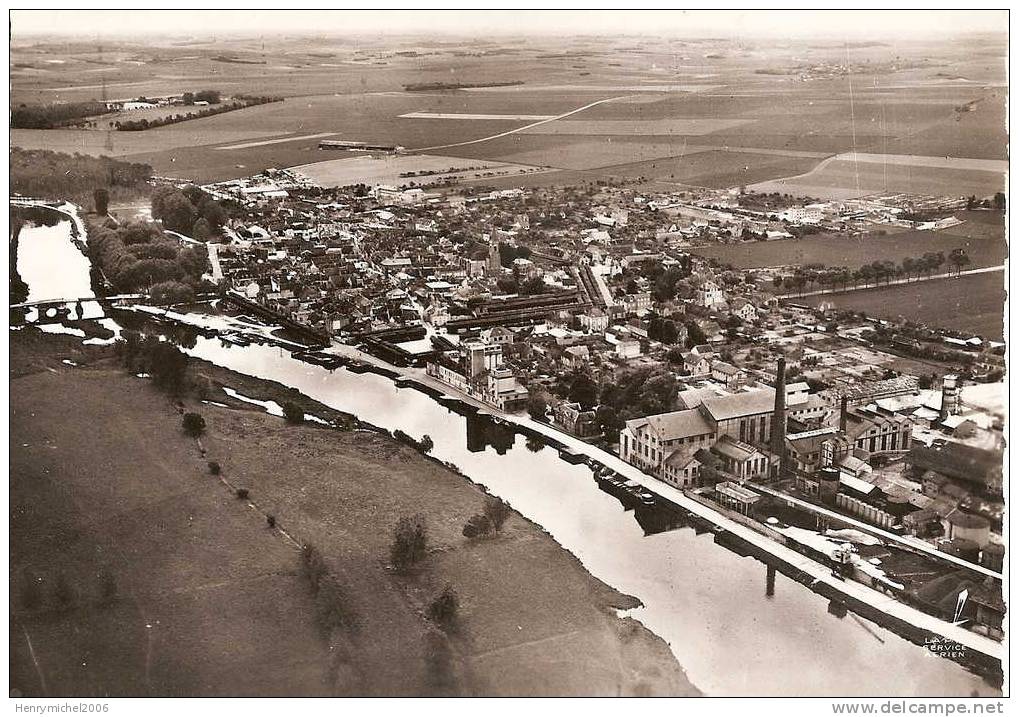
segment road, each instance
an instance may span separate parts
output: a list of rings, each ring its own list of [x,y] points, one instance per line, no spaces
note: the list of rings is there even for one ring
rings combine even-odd
[[[857,286],[841,289],[823,289],[791,294],[783,294],[777,296],[781,300],[833,294],[841,294],[867,290],[880,289],[890,286],[919,283],[935,280],[953,278],[963,276],[1004,271],[1006,267],[1002,264],[993,266],[977,268],[954,273],[944,273],[923,277],[900,279],[895,279],[883,284]]]
[[[411,153],[420,153],[449,148],[463,146],[485,142],[521,132],[551,122],[557,121],[581,112],[598,105],[623,99],[629,95],[615,97],[599,100],[569,111],[565,113],[510,130],[495,134],[487,137],[455,143],[406,150]]]

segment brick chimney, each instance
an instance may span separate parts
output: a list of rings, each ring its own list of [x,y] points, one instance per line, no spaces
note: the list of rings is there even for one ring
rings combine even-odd
[[[839,430],[843,433],[846,433],[848,412],[848,395],[843,395],[841,400],[839,426]]]
[[[778,470],[780,474],[785,455],[786,386],[785,377],[785,357],[779,357],[777,364],[777,369],[775,385],[775,398],[774,409],[771,426],[770,441],[770,447],[771,453],[778,457]]]

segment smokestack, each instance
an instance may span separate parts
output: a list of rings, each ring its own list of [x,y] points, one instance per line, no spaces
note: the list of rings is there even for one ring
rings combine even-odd
[[[841,401],[840,412],[839,429],[842,433],[846,433],[848,412],[848,396],[843,394]]]
[[[785,359],[782,357],[778,359],[775,386],[775,401],[771,427],[770,444],[770,450],[778,459],[778,472],[781,473],[785,450],[785,420],[786,398],[785,367]]]

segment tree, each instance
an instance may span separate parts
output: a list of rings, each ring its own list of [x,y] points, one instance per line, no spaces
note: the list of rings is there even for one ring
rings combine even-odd
[[[211,236],[212,232],[208,221],[204,218],[200,217],[195,222],[191,230],[191,237],[202,242],[207,241]]]
[[[185,433],[189,436],[197,438],[203,434],[206,427],[206,423],[204,419],[200,414],[192,412],[186,412],[182,419],[182,426]]]
[[[184,379],[189,361],[189,357],[178,348],[167,342],[162,342],[153,336],[143,340],[143,350],[147,359],[148,369],[157,385],[172,392],[177,392],[183,387]]]
[[[535,276],[525,281],[519,288],[519,293],[523,295],[535,295],[545,293],[547,289],[544,279],[540,276]]]
[[[542,394],[534,393],[529,397],[527,407],[528,413],[532,419],[545,421],[548,404],[546,400]]]
[[[971,263],[971,260],[965,250],[956,248],[950,254],[949,261],[957,273],[961,272],[963,267]]]
[[[430,453],[434,447],[434,443],[429,435],[425,434],[418,443],[420,449],[422,453]]]
[[[397,570],[402,572],[407,570],[425,557],[427,546],[427,534],[425,520],[422,515],[418,514],[410,517],[404,517],[399,520],[394,530],[394,539],[391,547],[390,556],[392,564]]]
[[[194,300],[194,290],[186,284],[176,281],[164,281],[153,285],[149,290],[149,296],[152,302],[156,304],[167,305],[173,304],[188,303]]]
[[[519,292],[519,286],[517,280],[511,277],[502,277],[496,280],[496,285],[500,292],[507,294],[515,294]]]
[[[600,405],[596,412],[596,421],[606,441],[610,443],[615,443],[619,438],[619,433],[625,424],[619,416],[617,411],[614,407],[607,405]]]
[[[483,515],[487,518],[494,532],[500,532],[504,523],[512,515],[512,510],[508,503],[497,497],[491,496],[486,500],[483,511]]]
[[[303,424],[305,420],[305,412],[300,406],[293,402],[288,401],[283,404],[282,409],[286,422],[295,425]]]
[[[98,187],[93,190],[93,195],[95,211],[98,215],[104,216],[108,215],[109,191],[104,187]]]
[[[688,349],[707,342],[707,338],[696,322],[690,321],[686,323],[687,332],[688,332],[686,344]]]
[[[452,586],[447,584],[440,595],[435,598],[428,608],[428,615],[429,619],[435,622],[444,629],[450,628],[455,621],[458,613],[459,605],[459,600],[455,591]]]
[[[210,104],[218,104],[221,100],[220,92],[217,90],[205,89],[207,90],[200,90],[194,94],[194,100],[207,102]]]
[[[593,408],[598,402],[598,384],[587,374],[582,372],[575,375],[570,385],[568,397],[570,401],[578,403],[585,410]]]

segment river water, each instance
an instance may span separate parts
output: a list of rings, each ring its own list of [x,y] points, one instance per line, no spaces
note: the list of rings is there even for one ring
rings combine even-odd
[[[828,600],[778,573],[769,591],[766,565],[715,543],[713,533],[695,531],[676,514],[663,518],[661,510],[626,510],[618,499],[599,489],[588,466],[568,464],[552,448],[542,448],[484,419],[464,417],[415,389],[401,388],[385,377],[339,369],[332,371],[293,359],[286,350],[265,345],[229,346],[219,340],[200,337],[189,353],[235,371],[292,386],[313,399],[390,430],[399,429],[418,439],[427,433],[434,441],[433,455],[456,465],[468,477],[509,502],[579,558],[593,575],[623,592],[637,597],[644,605],[628,613],[666,640],[693,683],[708,695],[996,695],[999,691],[966,669],[853,614],[831,615]],[[58,236],[81,257],[69,240],[69,224],[22,232],[17,263],[30,290],[64,296],[74,295],[88,279],[89,266],[57,248]]]
[[[19,273],[30,289],[27,301],[34,302],[67,298],[74,299],[94,296],[90,281],[90,261],[71,242],[71,221],[62,218],[55,226],[24,225],[19,232],[17,266]]]

